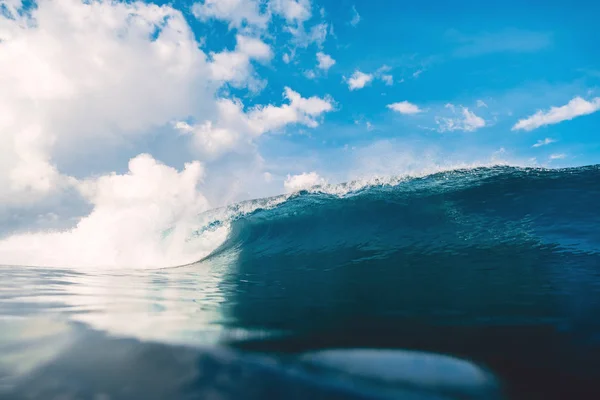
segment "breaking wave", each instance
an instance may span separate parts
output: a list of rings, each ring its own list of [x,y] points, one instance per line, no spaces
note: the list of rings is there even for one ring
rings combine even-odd
[[[449,170],[413,176],[378,177],[339,184],[318,186],[311,189],[265,199],[252,200],[205,212],[178,222],[176,226],[161,229],[157,238],[136,237],[116,254],[96,243],[95,259],[82,252],[68,253],[57,243],[72,232],[64,232],[18,235],[0,241],[0,263],[20,265],[85,267],[159,268],[193,264],[230,250],[242,249],[277,254],[283,252],[326,252],[336,248],[356,248],[371,254],[393,252],[401,248],[408,252],[455,251],[462,249],[497,249],[511,243],[528,244],[532,246],[556,246],[595,252],[600,249],[600,236],[594,228],[600,224],[600,215],[595,211],[600,193],[600,171],[598,166],[563,169],[549,169],[497,166]],[[102,260],[102,250],[111,257]],[[88,235],[85,239],[94,242],[94,237]]]

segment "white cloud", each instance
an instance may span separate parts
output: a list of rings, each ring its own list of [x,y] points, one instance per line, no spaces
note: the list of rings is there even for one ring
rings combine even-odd
[[[328,182],[324,178],[320,177],[316,172],[312,172],[308,173],[304,173],[292,176],[288,175],[284,183],[284,187],[287,192],[296,192],[302,190],[306,190],[319,185],[324,185]]]
[[[538,140],[532,147],[536,148],[539,147],[551,144],[552,143],[556,142],[557,141],[551,138],[546,138],[542,140]]]
[[[425,71],[422,69],[418,69],[420,70],[417,70],[412,74],[413,78],[417,78]]]
[[[317,62],[316,70],[311,70],[305,71],[304,75],[309,79],[316,79],[322,70],[323,71],[327,72],[336,62],[332,57],[322,52],[317,52],[316,56]]]
[[[358,70],[356,70],[351,77],[347,79],[348,86],[351,91],[361,89],[367,85],[373,80],[374,76],[371,74],[364,73]]]
[[[296,46],[305,48],[314,43],[320,48],[326,40],[328,32],[328,23],[321,23],[316,25],[312,26],[308,32],[305,29],[304,25],[299,25],[295,26],[289,25],[285,28],[293,37],[292,41]]]
[[[209,72],[205,57],[181,13],[169,7],[142,3],[92,2],[86,4],[75,0],[41,1],[28,15],[15,14],[12,19],[0,14],[0,88],[0,132],[0,203],[18,205],[34,202],[73,182],[61,173],[56,160],[74,160],[80,155],[103,151],[125,141],[132,141],[167,123],[174,117],[183,117],[196,114],[198,104],[209,103],[217,86],[208,81]]]
[[[538,110],[534,115],[520,120],[513,126],[512,130],[521,130],[530,131],[546,125],[556,124],[566,120],[570,120],[577,117],[591,114],[599,110],[600,110],[600,97],[596,97],[590,101],[587,101],[580,97],[575,97],[566,104],[566,105],[558,107],[552,107],[547,111]]]
[[[387,108],[393,110],[402,114],[416,114],[422,112],[423,110],[418,107],[418,106],[407,101],[401,101],[403,102],[399,102],[387,105]]]
[[[271,59],[273,55],[271,50],[269,46],[261,40],[254,38],[243,36],[238,34],[236,37],[237,44],[235,49],[253,59],[264,61],[267,61]]]
[[[258,0],[203,0],[192,5],[192,12],[196,18],[202,21],[210,19],[217,19],[229,22],[230,29],[235,28],[240,29],[247,26],[251,26],[264,29],[270,21],[270,14],[261,12],[260,8],[262,1]]]
[[[253,77],[254,71],[251,65],[251,60],[256,60],[262,62],[267,62],[272,58],[273,54],[269,46],[259,39],[248,37],[241,35],[236,35],[237,44],[234,51],[225,51],[218,53],[211,53],[212,62],[209,65],[211,73],[211,78],[216,81],[227,82],[234,84],[236,86],[248,86],[257,85],[258,78]]]
[[[466,107],[461,107],[460,113],[457,112],[457,108],[452,104],[446,104],[445,108],[447,108],[452,111],[453,117],[436,117],[435,121],[438,126],[438,132],[455,131],[460,131],[471,132],[486,126],[485,120],[475,114]],[[460,114],[455,117],[456,114]]]
[[[312,8],[310,0],[271,0],[269,5],[271,10],[285,18],[288,23],[292,23],[298,25],[311,18],[312,14],[311,8]]]
[[[551,154],[549,158],[551,159],[549,160],[555,160],[564,159],[566,158],[566,154],[560,153],[556,153],[558,154]]]
[[[310,0],[202,0],[192,6],[192,14],[201,21],[206,21],[210,19],[217,19],[228,23],[230,29],[237,29],[243,32],[268,36],[268,28],[273,16],[281,17],[285,22],[284,29],[292,35],[294,43],[299,47],[306,47],[314,42],[321,47],[326,38],[329,26],[325,23],[318,24],[312,27],[307,32],[304,23],[312,18],[312,5]]]
[[[326,54],[322,52],[319,52],[316,54],[318,63],[317,67],[322,70],[326,71],[330,69],[336,62],[331,56]]]
[[[476,104],[478,108],[484,107],[485,108],[489,107],[488,106],[483,100],[479,99],[480,100],[477,100]]]
[[[315,97],[304,98],[298,93],[286,87],[284,97],[290,103],[279,106],[270,105],[264,106],[257,106],[245,112],[243,104],[239,101],[224,99],[219,99],[217,116],[215,120],[193,125],[183,122],[176,123],[175,127],[182,133],[192,135],[198,151],[202,156],[210,158],[217,157],[226,152],[243,149],[242,145],[248,145],[255,138],[265,133],[278,130],[290,124],[300,124],[313,128],[318,126],[318,117],[325,113],[333,110],[332,100]]]
[[[305,48],[313,44],[320,48],[326,40],[329,32],[333,32],[333,28],[324,22],[318,23],[307,29],[305,25],[312,17],[312,5],[310,0],[269,0],[268,7],[272,13],[281,17],[285,20],[286,24],[283,29],[292,35],[292,39],[291,43],[295,46]]]
[[[354,26],[359,25],[357,24],[361,21],[361,17],[357,10],[355,6],[352,6],[352,18],[350,22],[351,25]]]

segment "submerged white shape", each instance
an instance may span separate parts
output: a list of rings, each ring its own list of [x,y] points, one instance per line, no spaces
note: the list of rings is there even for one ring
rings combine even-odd
[[[327,350],[303,355],[301,360],[314,365],[336,370],[370,380],[380,381],[381,383],[402,385],[446,392],[468,393],[494,390],[496,386],[496,381],[490,373],[468,361],[444,355],[416,351],[377,349],[344,349],[340,350]]]

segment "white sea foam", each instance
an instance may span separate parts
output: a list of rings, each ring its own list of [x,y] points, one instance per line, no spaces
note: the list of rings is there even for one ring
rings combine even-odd
[[[423,167],[407,169],[401,173],[390,175],[374,175],[361,177],[344,183],[336,184],[328,184],[316,185],[309,188],[298,189],[312,193],[321,193],[333,195],[341,197],[364,190],[370,187],[381,186],[395,186],[412,179],[421,178],[435,174],[460,170],[468,171],[480,168],[489,168],[503,166],[524,167],[535,166],[522,163],[518,164],[495,160],[487,162],[461,163],[445,164],[434,164]]]
[[[71,230],[19,234],[0,240],[0,264],[80,268],[156,268],[178,266],[196,262],[208,255],[224,243],[229,234],[232,221],[258,209],[271,209],[298,195],[299,191],[269,198],[251,200],[211,210],[205,198],[197,189],[197,183],[201,181],[203,170],[200,164],[190,163],[181,172],[157,162],[151,156],[142,155],[132,159],[128,174],[103,176],[97,179],[78,183],[80,191],[90,200],[95,209]],[[320,193],[343,197],[374,186],[394,186],[410,179],[453,170],[496,166],[498,162],[471,164],[437,165],[388,176],[372,176],[338,184],[328,184],[301,189],[310,193]]]
[[[198,163],[188,163],[181,172],[158,162],[148,155],[143,154],[130,161],[128,173],[105,175],[95,179],[76,182],[77,189],[94,207],[90,214],[82,218],[74,228],[64,231],[37,232],[13,235],[0,241],[0,264],[69,267],[85,267],[144,268],[183,264],[195,261],[208,253],[226,239],[228,230],[226,225],[204,232],[201,240],[189,241],[190,233],[199,226],[198,215],[209,208],[209,204],[197,188],[203,177],[203,166]]]

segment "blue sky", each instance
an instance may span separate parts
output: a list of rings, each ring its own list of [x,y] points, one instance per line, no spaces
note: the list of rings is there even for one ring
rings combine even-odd
[[[241,200],[288,192],[320,184],[433,171],[445,168],[502,163],[556,167],[596,164],[600,159],[600,55],[596,33],[600,4],[578,1],[472,1],[218,0],[143,2],[60,0],[0,0],[0,227],[0,261],[18,259],[23,232],[68,233],[61,236],[38,236],[41,246],[70,248],[92,232],[102,232],[110,246],[88,249],[86,254],[114,252],[113,262],[125,253],[122,223],[141,228],[126,235],[142,238],[187,220],[205,210]]]
[[[549,166],[565,166],[597,163],[600,149],[597,132],[600,113],[583,116],[529,130],[510,130],[521,119],[529,117],[538,111],[565,105],[577,95],[589,101],[597,96],[600,79],[600,58],[594,33],[594,17],[600,6],[591,3],[535,2],[506,1],[497,3],[466,1],[384,2],[376,4],[366,1],[323,1],[312,3],[312,17],[305,22],[306,31],[321,23],[327,24],[328,37],[321,43],[312,43],[305,47],[295,46],[291,35],[282,33],[276,17],[270,29],[274,36],[264,39],[275,48],[275,56],[268,65],[256,67],[259,73],[268,83],[261,93],[237,93],[251,105],[278,101],[283,87],[293,82],[295,90],[308,94],[329,95],[336,101],[336,111],[327,115],[320,127],[307,132],[286,128],[286,135],[271,135],[261,138],[259,146],[266,156],[294,158],[303,154],[312,154],[308,166],[325,169],[327,161],[313,155],[319,152],[344,159],[334,151],[346,147],[360,147],[383,140],[394,141],[400,150],[405,143],[412,149],[442,148],[458,161],[462,154],[504,152],[509,159]],[[207,45],[218,49],[232,44],[237,30],[228,28],[227,21],[211,19],[197,28],[198,37],[207,36]],[[459,129],[442,132],[435,118],[459,118],[461,105],[485,120],[485,126],[472,130]],[[306,72],[315,70],[317,51],[332,56],[336,63],[328,70],[309,80]],[[375,76],[363,89],[349,90],[346,80],[357,70]],[[393,112],[386,105],[407,100],[424,111],[411,115]],[[287,65],[281,58],[292,49],[296,52],[293,60]],[[388,85],[376,75],[391,75],[394,84]],[[452,103],[459,112],[443,107]],[[358,13],[357,24],[351,23]]]

